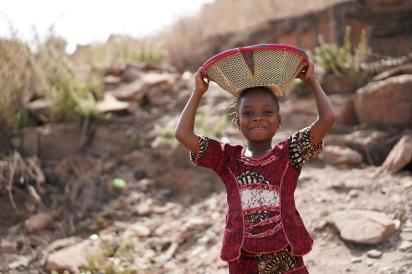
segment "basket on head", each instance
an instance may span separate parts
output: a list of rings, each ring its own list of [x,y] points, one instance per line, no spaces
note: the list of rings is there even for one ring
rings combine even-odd
[[[292,45],[278,44],[259,44],[250,46],[231,49],[220,53],[212,57],[205,62],[202,67],[202,71],[203,75],[216,82],[220,87],[234,95],[238,96],[242,90],[252,87],[265,86],[272,90],[276,96],[283,96],[287,88],[291,82],[308,64],[308,57],[302,50]]]

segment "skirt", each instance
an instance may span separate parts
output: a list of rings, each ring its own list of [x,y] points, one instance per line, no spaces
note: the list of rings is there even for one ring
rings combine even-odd
[[[290,246],[288,246],[283,249],[279,251],[274,253],[262,254],[255,254],[249,253],[242,249],[241,251],[241,255],[238,260],[233,261],[229,262],[229,274],[280,274],[284,273],[293,274],[309,274],[304,264],[302,256],[292,256],[290,252]]]

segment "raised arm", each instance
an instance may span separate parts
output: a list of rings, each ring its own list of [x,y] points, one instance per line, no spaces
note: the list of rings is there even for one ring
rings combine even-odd
[[[313,140],[315,144],[320,143],[323,138],[327,133],[332,126],[335,121],[335,113],[333,107],[330,102],[328,98],[320,85],[314,76],[314,66],[311,62],[305,72],[300,74],[299,78],[309,86],[314,96],[316,104],[318,116],[317,120],[312,124],[312,129],[311,131]]]
[[[188,149],[196,154],[198,150],[198,136],[194,132],[194,127],[196,112],[199,105],[200,100],[203,95],[208,89],[209,83],[203,76],[201,72],[201,68],[199,68],[195,75],[195,88],[192,93],[181,114],[175,131],[175,136],[178,141]]]

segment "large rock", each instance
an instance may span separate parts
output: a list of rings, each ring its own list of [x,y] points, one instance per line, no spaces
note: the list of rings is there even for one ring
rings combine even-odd
[[[401,65],[400,65],[385,71],[377,75],[372,79],[375,81],[379,81],[384,80],[388,78],[400,75],[407,74],[412,74],[412,64],[403,64]]]
[[[391,151],[385,161],[381,167],[381,171],[395,173],[399,171],[404,167],[409,164],[412,160],[412,134],[410,134],[402,137],[399,141]]]
[[[152,72],[147,73],[141,74],[140,78],[138,78],[131,82],[118,87],[114,90],[108,92],[112,95],[118,100],[131,101],[138,101],[142,99],[151,89],[157,88],[163,90],[171,90],[176,80],[177,74]]]
[[[117,113],[128,112],[129,110],[130,104],[127,102],[123,102],[118,100],[113,96],[109,93],[105,93],[102,101],[97,102],[97,110],[103,113],[109,113],[109,112],[113,113]]]
[[[354,95],[352,94],[350,95],[333,95],[329,96],[331,102],[335,109],[336,115],[336,122],[341,124],[348,125],[354,125],[358,123],[358,119],[356,115],[354,104]]]
[[[373,165],[381,165],[390,151],[392,147],[387,142],[389,135],[387,132],[375,130],[358,130],[349,134],[341,135],[328,135],[325,139],[325,143],[331,145],[346,146],[359,152],[362,156],[364,162]]]
[[[323,77],[321,85],[327,94],[342,94],[355,93],[357,89],[361,86],[362,80],[360,76],[357,78],[356,76],[346,75],[338,75],[332,72],[327,74]]]
[[[412,75],[403,75],[399,76],[393,77],[375,83],[371,83],[357,91],[357,95],[355,98],[355,108],[359,121],[362,123],[380,126],[391,127],[407,127],[412,128]]]
[[[87,240],[80,243],[64,248],[53,253],[49,255],[46,265],[46,270],[50,272],[53,271],[58,271],[59,273],[63,273],[66,270],[72,273],[80,273],[80,268],[87,264],[87,256],[93,255],[97,257],[98,247],[94,243],[89,240]]]
[[[327,146],[324,148],[323,155],[326,163],[333,165],[337,165],[356,166],[360,165],[362,162],[362,155],[358,152],[354,150],[347,147],[339,146]]]
[[[390,237],[395,233],[396,229],[395,221],[390,218],[385,214],[381,212],[365,210],[344,210],[342,211],[336,211],[329,215],[328,221],[334,225],[339,231],[341,237],[345,240],[362,244],[378,244],[384,241]]]

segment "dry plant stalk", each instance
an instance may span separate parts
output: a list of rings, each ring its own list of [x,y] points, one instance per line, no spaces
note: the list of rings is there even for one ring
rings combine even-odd
[[[21,213],[16,204],[13,195],[13,188],[15,183],[18,182],[21,184],[27,184],[28,188],[28,192],[29,196],[33,198],[36,202],[41,203],[41,199],[33,186],[28,184],[29,182],[34,181],[36,184],[36,186],[41,186],[45,182],[45,178],[44,174],[41,169],[38,159],[35,157],[28,158],[27,160],[23,159],[19,152],[15,151],[4,160],[0,161],[0,192],[6,192],[13,207],[17,214]]]

